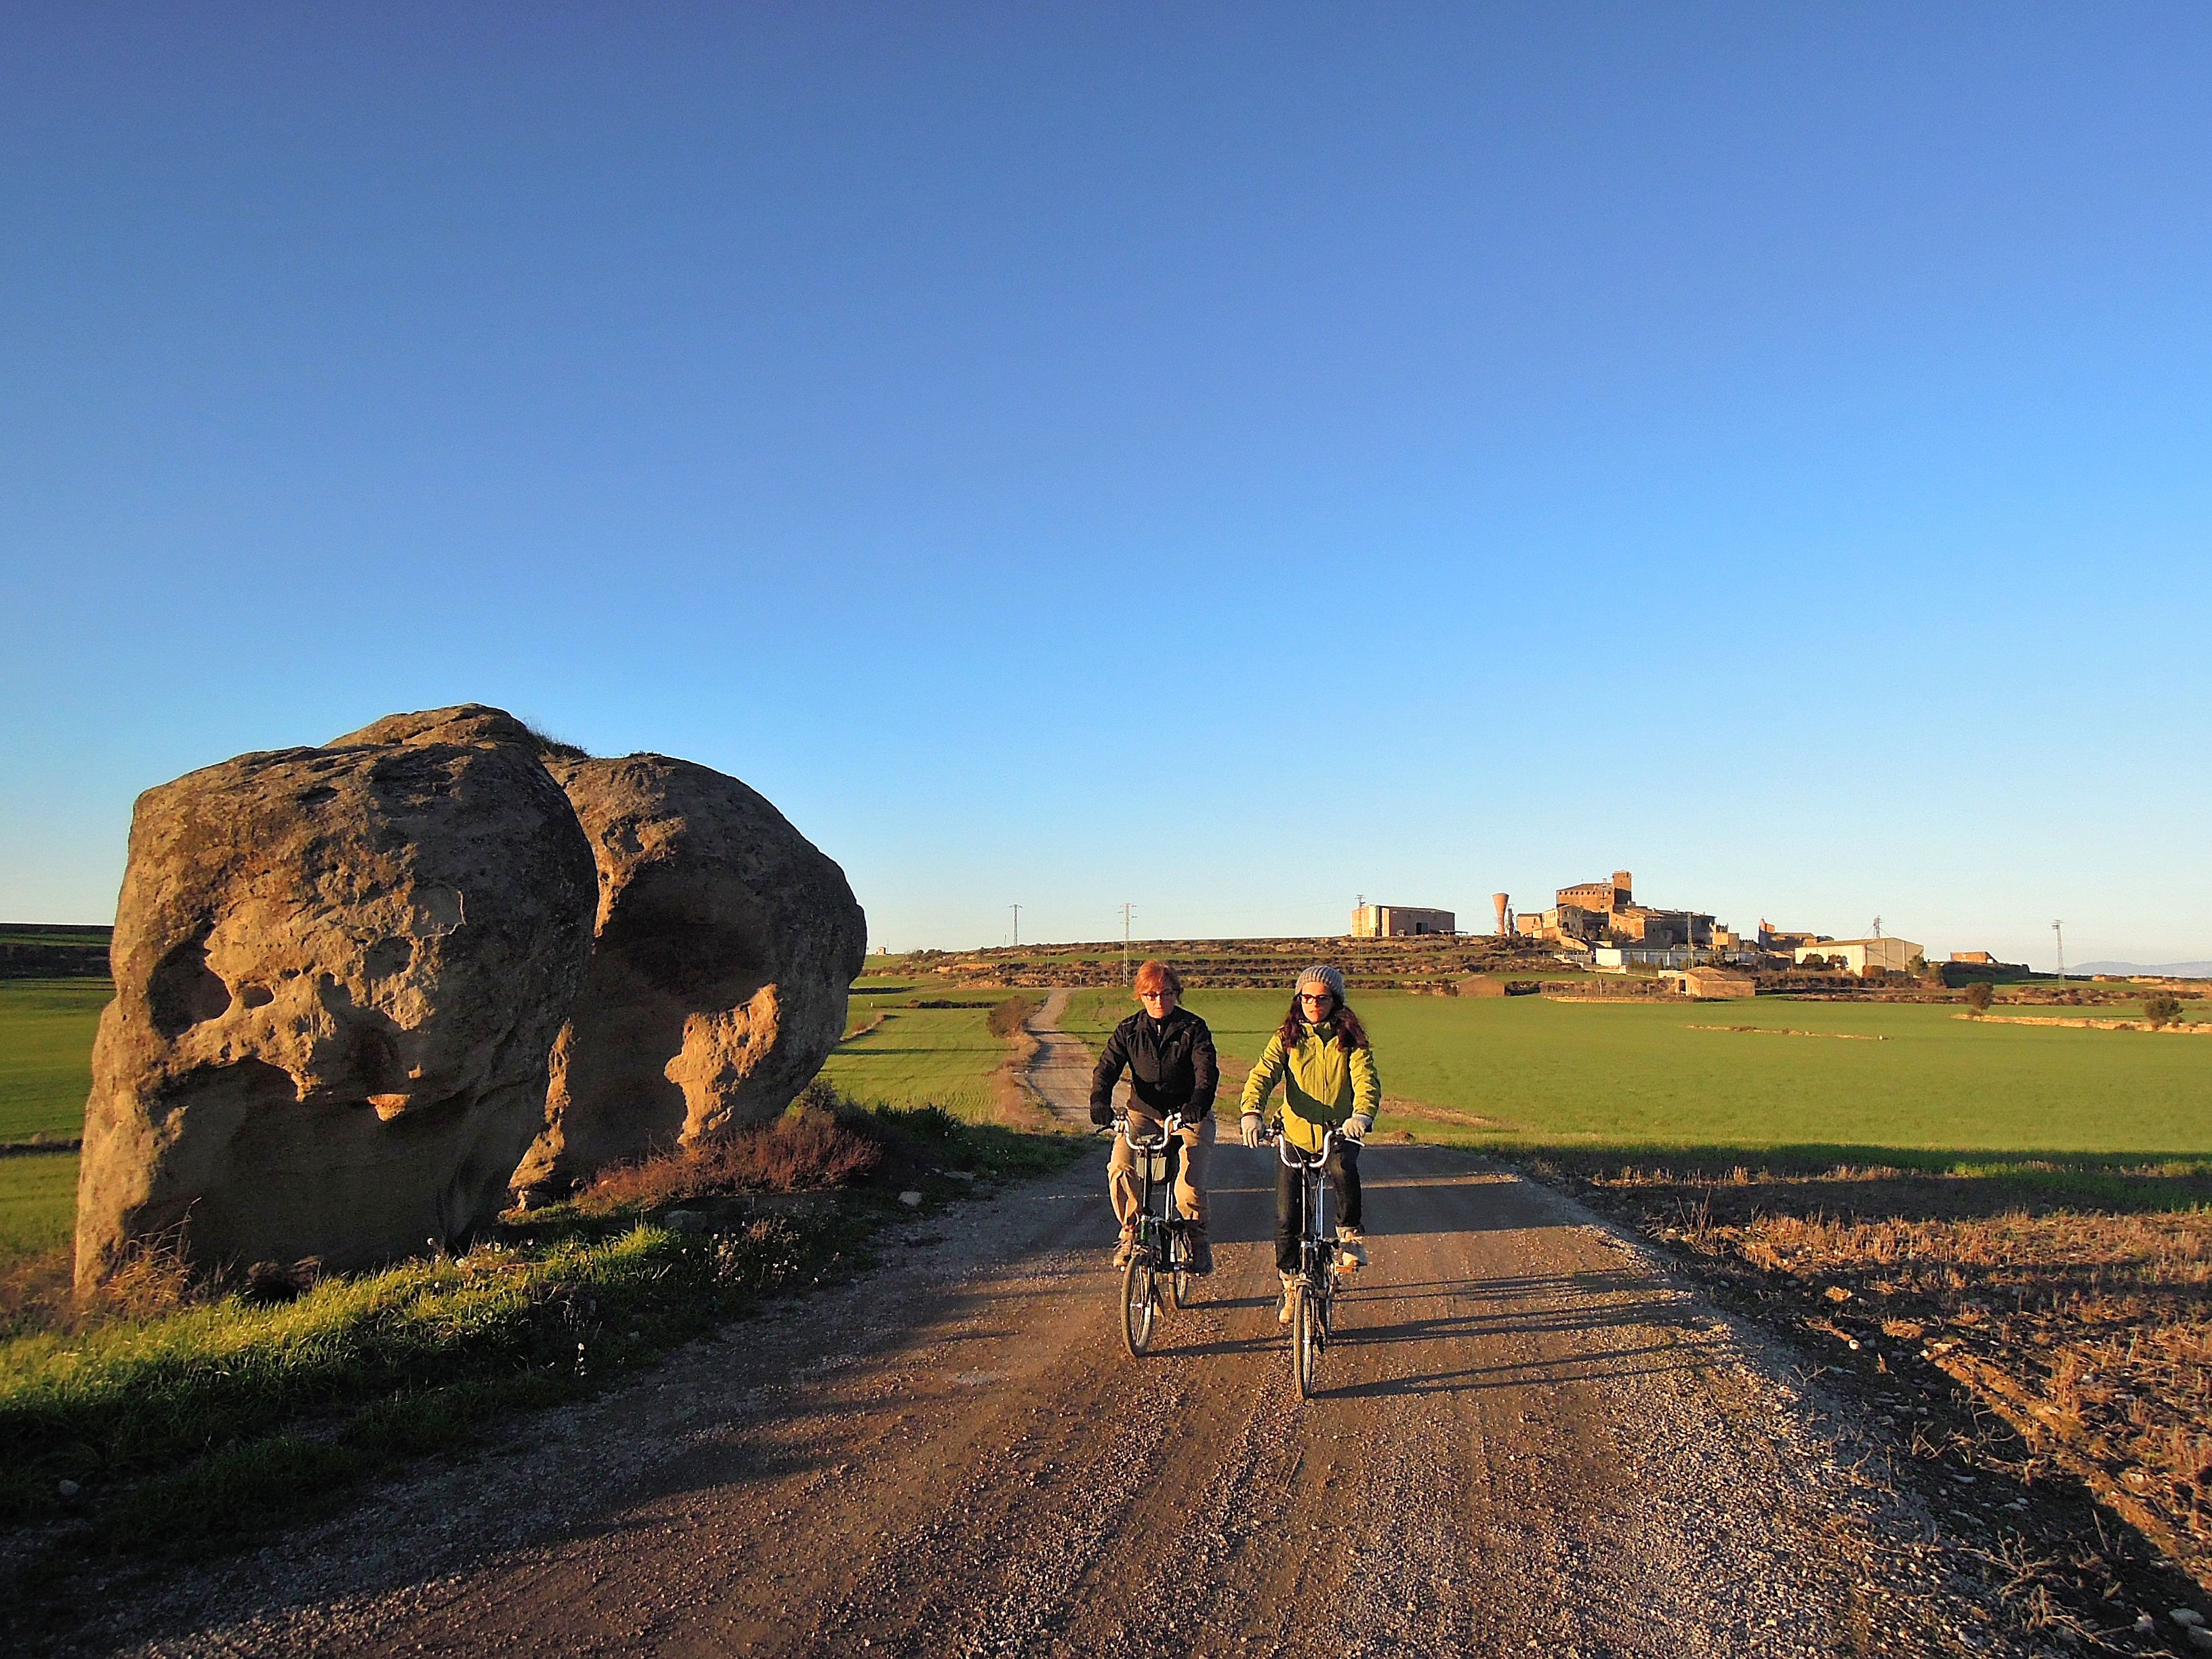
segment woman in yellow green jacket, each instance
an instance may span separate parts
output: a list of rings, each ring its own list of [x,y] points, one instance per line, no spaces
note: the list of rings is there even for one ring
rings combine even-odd
[[[1366,1264],[1358,1160],[1359,1143],[1372,1128],[1381,1099],[1381,1085],[1369,1040],[1357,1016],[1344,1000],[1344,977],[1336,968],[1317,964],[1301,972],[1288,1013],[1248,1078],[1242,1096],[1242,1127],[1246,1146],[1257,1146],[1267,1098],[1279,1081],[1283,1085],[1282,1133],[1295,1146],[1317,1153],[1326,1130],[1337,1129],[1340,1140],[1326,1167],[1336,1193],[1340,1218],[1338,1241],[1341,1268],[1356,1269]],[[1277,1213],[1278,1270],[1285,1291],[1278,1319],[1287,1322],[1300,1264],[1300,1243],[1304,1226],[1303,1182],[1297,1170],[1278,1161]]]

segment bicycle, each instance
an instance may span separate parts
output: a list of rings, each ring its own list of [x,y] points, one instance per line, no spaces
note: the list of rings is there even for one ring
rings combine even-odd
[[[1300,1242],[1300,1267],[1297,1283],[1285,1291],[1295,1296],[1291,1329],[1291,1352],[1295,1382],[1301,1399],[1310,1399],[1317,1392],[1319,1364],[1333,1333],[1334,1301],[1338,1291],[1340,1248],[1328,1234],[1325,1221],[1326,1164],[1344,1138],[1333,1129],[1325,1131],[1318,1153],[1306,1153],[1277,1129],[1271,1133],[1282,1164],[1298,1172],[1303,1186],[1304,1225]]]
[[[1134,1237],[1123,1277],[1121,1297],[1124,1342],[1132,1358],[1142,1358],[1150,1346],[1155,1316],[1163,1304],[1158,1280],[1164,1276],[1168,1281],[1167,1305],[1181,1310],[1192,1302],[1190,1224],[1175,1209],[1172,1177],[1182,1151],[1177,1134],[1183,1123],[1180,1113],[1165,1120],[1159,1137],[1134,1138],[1127,1116],[1116,1120],[1115,1132],[1129,1146],[1140,1186]],[[1153,1201],[1156,1186],[1161,1196],[1156,1213]]]

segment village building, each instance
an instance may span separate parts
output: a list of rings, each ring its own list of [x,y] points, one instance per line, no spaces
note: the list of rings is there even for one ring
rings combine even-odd
[[[1455,933],[1455,913],[1440,908],[1379,905],[1362,905],[1353,911],[1352,938],[1369,939]]]
[[[1826,942],[1830,936],[1809,931],[1778,929],[1762,918],[1755,939],[1756,946],[1761,951],[1784,957],[1791,956],[1799,946]]]
[[[1618,870],[1606,881],[1580,884],[1557,890],[1553,908],[1516,918],[1518,931],[1524,936],[1571,945],[1607,945],[1708,948],[1715,945],[1716,920],[1709,914],[1638,905],[1634,899],[1632,872]]]

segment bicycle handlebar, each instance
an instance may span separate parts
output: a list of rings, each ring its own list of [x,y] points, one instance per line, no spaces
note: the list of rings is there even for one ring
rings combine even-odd
[[[1129,1134],[1130,1119],[1127,1114],[1115,1117],[1113,1126],[1114,1132],[1134,1149],[1148,1149],[1164,1146],[1185,1126],[1180,1112],[1170,1115],[1162,1124],[1162,1133],[1158,1139],[1136,1139]]]
[[[1275,1144],[1279,1160],[1287,1167],[1316,1166],[1324,1164],[1340,1144],[1364,1145],[1359,1138],[1343,1135],[1337,1127],[1323,1129],[1321,1147],[1317,1152],[1308,1152],[1303,1148],[1297,1147],[1282,1132],[1279,1125],[1271,1124],[1267,1128],[1262,1139]]]

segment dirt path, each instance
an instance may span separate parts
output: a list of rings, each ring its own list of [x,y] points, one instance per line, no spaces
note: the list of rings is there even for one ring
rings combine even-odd
[[[1220,1266],[1199,1308],[1167,1318],[1159,1353],[1133,1363],[1115,1328],[1101,1148],[1073,1170],[920,1222],[883,1270],[682,1352],[646,1382],[520,1424],[490,1452],[386,1491],[371,1504],[222,1568],[88,1590],[106,1612],[75,1650],[186,1654],[1024,1655],[1783,1655],[2007,1650],[1973,1605],[1939,1588],[1957,1558],[1855,1467],[1848,1441],[1749,1342],[1587,1214],[1546,1190],[1442,1149],[1375,1146],[1366,1155],[1374,1267],[1346,1304],[1318,1401],[1299,1405],[1273,1314],[1272,1170],[1263,1154],[1218,1147],[1213,1230]],[[1088,1057],[1053,1044],[1037,1077],[1059,1109],[1082,1112]]]
[[[1030,1062],[1027,1081],[1044,1105],[1065,1126],[1086,1131],[1090,1127],[1088,1113],[1089,1082],[1093,1063],[1091,1053],[1081,1041],[1058,1030],[1070,995],[1065,989],[1054,991],[1026,1025],[1040,1046]]]

